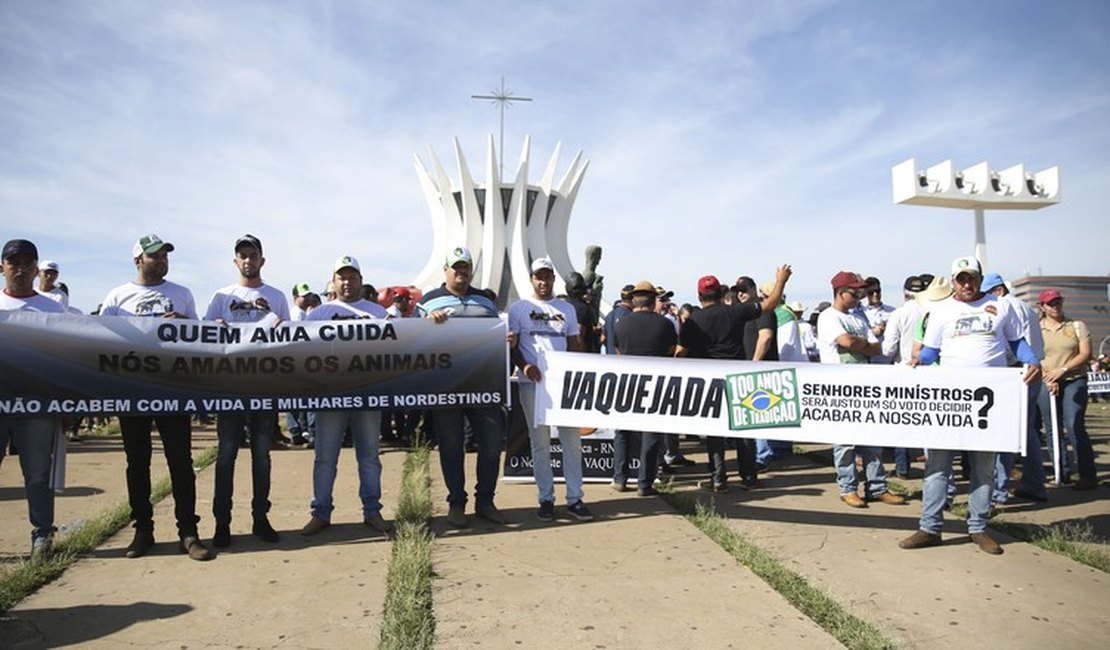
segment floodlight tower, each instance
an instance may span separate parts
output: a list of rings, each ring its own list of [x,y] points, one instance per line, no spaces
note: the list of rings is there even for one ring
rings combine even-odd
[[[985,236],[985,210],[1034,210],[1057,204],[1061,201],[1059,168],[1055,166],[1033,174],[1021,163],[995,173],[985,161],[958,172],[950,159],[921,171],[912,158],[892,167],[893,199],[896,204],[921,205],[974,210],[975,226],[975,254],[985,270],[988,266]]]

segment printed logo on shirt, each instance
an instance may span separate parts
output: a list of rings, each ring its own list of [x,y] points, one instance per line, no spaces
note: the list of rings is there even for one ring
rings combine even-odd
[[[254,302],[243,301],[232,299],[229,306],[230,311],[250,311],[269,312],[270,308],[266,299],[262,297],[258,297]]]
[[[154,292],[150,292],[142,295],[135,300],[135,306],[133,311],[136,316],[162,316],[174,311],[172,300],[163,294]]]
[[[960,317],[955,323],[953,331],[953,336],[962,336],[993,335],[995,320],[992,314],[975,313]]]

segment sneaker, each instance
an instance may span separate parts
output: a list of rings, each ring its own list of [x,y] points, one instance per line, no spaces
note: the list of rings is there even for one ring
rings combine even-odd
[[[541,501],[536,514],[537,519],[541,521],[548,522],[555,520],[554,509],[554,501]]]
[[[970,533],[970,540],[977,545],[979,549],[989,554],[998,555],[1004,552],[1001,546],[985,531],[980,533]]]
[[[1019,488],[1020,489],[1015,489],[1011,497],[1015,499],[1038,502],[1046,502],[1048,498],[1047,494],[1042,495],[1038,495]]]
[[[854,508],[866,508],[867,504],[861,499],[857,493],[849,493],[840,495],[840,499],[847,505]]]
[[[292,436],[291,441],[292,446],[300,446],[306,444],[307,441],[303,435],[299,433],[297,433]]]
[[[272,526],[265,515],[254,519],[252,527],[252,535],[266,542],[275,543],[279,541],[280,537],[278,533]]]
[[[152,531],[136,529],[133,540],[128,546],[125,554],[127,558],[137,558],[141,557],[147,553],[154,543],[154,536]]]
[[[53,551],[54,537],[52,533],[44,536],[35,538],[33,541],[30,560],[33,564],[47,561],[50,557]]]
[[[386,534],[390,533],[393,529],[393,525],[389,522],[385,520],[379,512],[365,517],[363,521],[364,525],[370,527],[379,532]]]
[[[586,506],[583,501],[580,500],[566,507],[567,511],[571,516],[580,521],[592,521],[595,517]]]
[[[508,523],[502,514],[493,503],[482,506],[477,506],[474,513],[479,517],[484,519],[492,523],[502,525]]]
[[[679,455],[674,457],[665,459],[667,465],[676,466],[687,466],[694,465],[694,461],[691,460],[683,455]]]
[[[610,487],[613,491],[621,493],[629,491],[629,489],[624,482],[619,482],[614,480],[610,483]]]
[[[330,521],[313,516],[308,523],[305,524],[301,530],[300,534],[303,536],[312,536],[321,532],[330,526]]]
[[[231,545],[230,525],[226,523],[217,523],[212,540],[212,546],[219,548],[225,548]]]
[[[716,493],[726,493],[730,490],[727,482],[717,483],[710,480],[706,480],[699,482],[699,488]]]
[[[200,561],[207,561],[213,559],[214,555],[212,551],[195,535],[184,536],[180,541],[179,546],[179,552],[189,555],[190,559]]]
[[[657,495],[658,491],[653,487],[648,487],[646,488],[639,488],[637,491],[638,496],[642,497],[653,496]]]
[[[888,491],[886,491],[871,499],[875,501],[890,505],[906,505],[906,500],[904,497],[894,494]]]
[[[919,529],[911,536],[899,542],[899,547],[903,549],[914,549],[938,546],[943,542],[940,534],[932,534]]]
[[[466,528],[469,524],[464,508],[453,506],[450,507],[446,518],[449,525],[456,528]]]

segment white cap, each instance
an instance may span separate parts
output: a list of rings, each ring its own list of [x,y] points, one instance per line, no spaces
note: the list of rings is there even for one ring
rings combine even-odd
[[[51,270],[57,272],[60,270],[57,262],[50,260],[40,260],[38,263],[38,267],[40,271]]]
[[[953,278],[961,273],[968,272],[982,276],[982,268],[978,258],[971,256],[958,257],[952,262],[951,269],[951,274]]]
[[[333,267],[333,272],[339,272],[341,269],[350,267],[361,273],[360,265],[356,258],[349,256],[343,256],[338,258],[337,259]]]
[[[531,272],[533,275],[544,269],[550,270],[554,272],[554,266],[552,261],[547,257],[541,257],[534,260],[531,265]]]

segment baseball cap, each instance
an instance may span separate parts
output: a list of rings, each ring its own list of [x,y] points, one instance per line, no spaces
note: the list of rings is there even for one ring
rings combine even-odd
[[[242,236],[235,242],[234,251],[238,251],[241,246],[246,245],[250,246],[256,249],[261,256],[263,251],[261,241],[256,237],[250,234],[246,234]]]
[[[312,292],[309,285],[310,284],[303,282],[297,284],[293,286],[292,292],[295,297],[300,297]]]
[[[866,283],[858,274],[848,271],[840,271],[831,278],[831,285],[834,290],[844,288],[860,289],[865,287]]]
[[[1053,289],[1045,289],[1038,295],[1038,304],[1045,304],[1057,299],[1062,299],[1063,297],[1060,291]]]
[[[1001,275],[997,273],[989,273],[984,274],[980,289],[984,293],[988,292],[1004,284],[1004,281]]]
[[[393,300],[395,301],[401,298],[411,298],[411,294],[410,290],[406,287],[398,287],[394,292]]]
[[[38,253],[37,248],[31,241],[24,239],[13,239],[5,243],[2,253],[2,259],[7,259],[16,255],[25,254],[30,254],[34,259],[38,260]]]
[[[904,291],[912,293],[917,293],[925,289],[928,285],[928,281],[924,280],[922,276],[911,275],[907,277],[903,286]]]
[[[546,269],[554,272],[554,263],[547,257],[541,257],[534,260],[531,265],[531,273],[534,275],[540,271]]]
[[[344,268],[350,267],[361,273],[361,269],[357,259],[351,256],[342,256],[337,259],[333,267],[333,272],[338,272]]]
[[[951,276],[955,277],[961,273],[967,272],[982,275],[982,268],[978,259],[972,256],[957,257],[952,263],[951,268]]]
[[[720,294],[722,287],[717,277],[713,275],[707,275],[699,278],[697,285],[697,291],[700,296],[716,296]]]
[[[657,295],[657,289],[652,283],[646,280],[641,280],[632,286],[631,294],[642,293],[648,293],[653,295]]]
[[[620,292],[621,299],[627,299],[631,294],[635,285],[629,284],[623,286]]]
[[[656,286],[655,288],[658,300],[669,300],[673,297],[674,293],[665,289],[661,286]]]
[[[755,282],[751,277],[745,276],[739,276],[732,288],[736,293],[746,293],[755,286]]]
[[[140,257],[144,254],[152,254],[164,249],[167,252],[171,252],[176,249],[173,244],[168,242],[164,242],[158,235],[152,233],[141,237],[134,245],[132,249],[132,257],[136,258]]]
[[[871,290],[881,290],[881,283],[878,278],[873,276],[868,276],[864,281],[867,288]]]
[[[468,248],[461,246],[454,248],[448,252],[445,262],[445,266],[451,267],[460,262],[464,262],[469,265],[473,264],[472,256]]]
[[[40,271],[53,270],[51,271],[59,272],[60,270],[58,263],[54,261],[50,260],[40,260],[38,266]]]

